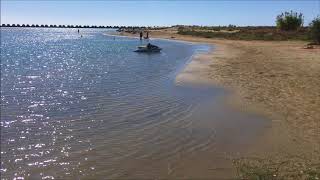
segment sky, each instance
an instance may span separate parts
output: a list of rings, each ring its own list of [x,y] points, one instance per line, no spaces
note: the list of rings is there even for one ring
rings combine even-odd
[[[303,13],[305,18],[305,25],[308,25],[316,16],[320,15],[320,0],[249,0],[245,1],[237,0],[215,0],[197,1],[188,0],[182,1],[178,0],[150,1],[143,0],[137,1],[130,0],[126,1],[95,0],[68,0],[64,1],[60,0],[35,0],[31,1],[27,0],[1,0],[1,24],[59,24],[86,25],[112,25],[155,26],[188,25],[206,25],[210,26],[223,25],[252,26],[275,25],[275,17],[282,12],[291,10]]]

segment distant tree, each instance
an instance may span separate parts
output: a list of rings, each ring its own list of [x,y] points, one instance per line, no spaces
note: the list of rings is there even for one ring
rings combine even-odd
[[[20,27],[20,24],[17,24],[16,27]]]
[[[52,26],[56,28],[57,26],[58,25],[54,25]]]
[[[30,27],[29,23],[28,25],[27,23],[26,27]]]
[[[21,27],[25,27],[27,25],[23,24],[22,23]]]
[[[318,44],[320,44],[320,16],[319,16],[313,20],[310,24],[310,33],[313,40]]]
[[[286,12],[279,15],[278,15],[276,19],[276,23],[277,27],[281,30],[287,31],[291,31],[298,30],[301,26],[302,28],[303,24],[304,18],[302,13],[299,13],[291,11],[290,12]]]
[[[39,26],[41,27],[46,27],[43,25],[43,24]]]
[[[12,24],[11,27],[16,27],[16,25],[14,24]]]
[[[229,24],[227,28],[228,31],[232,31],[235,30],[236,26],[236,25]]]
[[[43,26],[45,27],[50,27],[47,25],[47,24]]]
[[[32,27],[36,27],[33,23],[31,26]]]
[[[0,26],[5,27],[6,27],[6,24],[3,24]]]

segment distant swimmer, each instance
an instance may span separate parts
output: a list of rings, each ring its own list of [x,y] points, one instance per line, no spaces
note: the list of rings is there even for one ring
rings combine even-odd
[[[140,35],[140,40],[142,40],[143,34],[141,30]]]
[[[149,39],[149,32],[147,32],[145,37],[143,38],[145,39]]]
[[[79,29],[77,30],[79,35],[80,32]]]

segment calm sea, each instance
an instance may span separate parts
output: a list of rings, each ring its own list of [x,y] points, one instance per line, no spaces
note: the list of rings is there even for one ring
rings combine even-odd
[[[188,62],[194,53],[208,49],[210,47],[173,41],[159,40],[149,40],[164,49],[161,53],[153,54],[141,54],[133,52],[137,46],[148,43],[131,38],[119,37],[105,35],[106,30],[82,29],[77,34],[77,29],[13,28],[1,28],[1,178],[7,179],[22,177],[32,179],[97,178],[139,177],[165,177],[173,172],[174,166],[181,158],[206,150],[215,144],[214,129],[207,125],[194,125],[195,118],[190,118],[200,102],[209,97],[213,98],[223,92],[217,88],[206,88],[194,89],[175,85],[174,81],[176,75]]]

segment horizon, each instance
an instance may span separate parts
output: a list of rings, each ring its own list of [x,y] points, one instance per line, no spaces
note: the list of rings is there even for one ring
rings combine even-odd
[[[146,26],[150,27],[155,26],[192,25],[203,26],[227,26],[230,24],[238,26],[275,26],[275,22],[276,16],[286,11],[294,11],[303,13],[304,17],[304,26],[308,26],[311,21],[319,15],[320,2],[316,0],[302,1],[202,1],[198,2],[184,1],[115,1],[85,1],[81,0],[77,1],[10,1],[6,0],[1,2],[1,24],[26,24],[69,25],[122,26]]]

